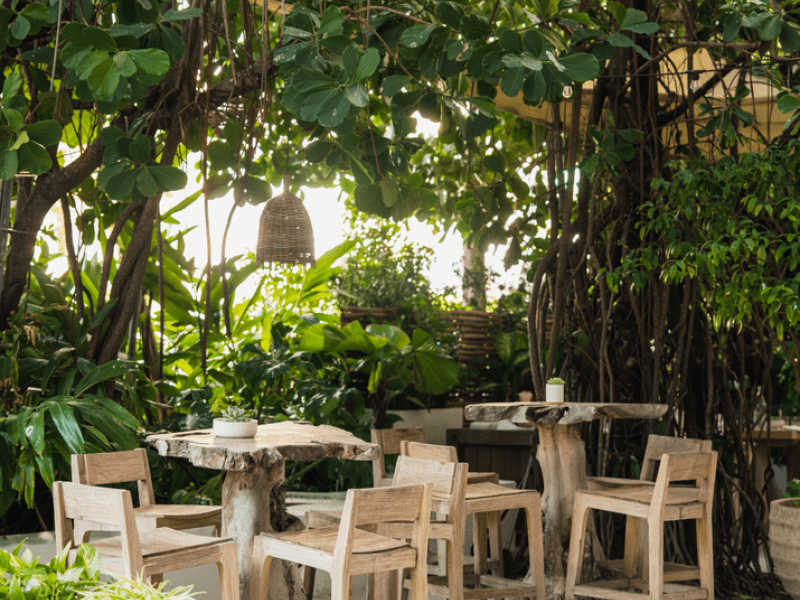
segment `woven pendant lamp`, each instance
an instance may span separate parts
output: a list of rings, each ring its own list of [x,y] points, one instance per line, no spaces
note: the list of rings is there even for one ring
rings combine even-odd
[[[290,174],[285,172],[283,180],[284,188],[282,193],[270,198],[261,214],[256,255],[258,265],[267,262],[277,262],[289,264],[315,264],[313,231],[311,221],[302,200],[289,191]]]

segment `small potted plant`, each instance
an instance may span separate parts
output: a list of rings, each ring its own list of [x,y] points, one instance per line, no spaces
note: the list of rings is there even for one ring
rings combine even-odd
[[[796,599],[800,600],[800,480],[795,479],[788,482],[786,498],[773,500],[770,507],[769,524],[769,530],[770,550],[774,563],[775,574],[779,577],[789,595]]]
[[[546,402],[548,403],[559,404],[564,403],[564,386],[565,382],[562,378],[554,377],[549,379],[546,385]]]
[[[253,418],[250,412],[238,406],[230,406],[222,411],[222,417],[215,418],[213,422],[213,431],[216,436],[232,438],[247,438],[256,436],[258,424],[257,420]]]

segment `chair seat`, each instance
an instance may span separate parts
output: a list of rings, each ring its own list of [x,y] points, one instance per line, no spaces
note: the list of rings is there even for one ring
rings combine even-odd
[[[212,520],[220,518],[222,509],[218,506],[195,505],[169,504],[165,505],[159,504],[153,504],[133,509],[135,517],[154,518],[159,519],[164,518],[172,520],[186,519],[187,520],[208,519]]]
[[[319,529],[263,534],[264,537],[319,550],[326,553],[332,554],[336,545],[339,530],[338,526]],[[414,552],[407,543],[360,529],[355,529],[353,554],[365,554],[395,550],[406,548]]]
[[[142,554],[146,564],[147,558],[161,556],[182,551],[230,542],[231,538],[212,538],[192,534],[165,527],[139,533]],[[122,558],[122,539],[120,535],[92,541],[92,546],[102,555],[118,558]]]

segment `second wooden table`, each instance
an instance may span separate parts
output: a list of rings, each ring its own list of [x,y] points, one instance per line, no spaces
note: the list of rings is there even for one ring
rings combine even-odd
[[[574,492],[586,488],[586,460],[584,444],[581,435],[581,424],[600,418],[625,419],[657,419],[667,412],[667,405],[566,403],[558,404],[516,402],[480,404],[465,407],[464,416],[467,421],[493,422],[507,420],[524,427],[536,427],[539,435],[536,457],[542,469],[544,488],[542,503],[545,519],[544,539],[545,565],[548,581],[548,598],[563,598],[565,585],[565,564],[570,535]]]

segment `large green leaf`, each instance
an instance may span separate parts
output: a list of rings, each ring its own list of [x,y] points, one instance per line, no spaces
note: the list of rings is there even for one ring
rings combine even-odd
[[[108,380],[121,375],[127,371],[129,367],[126,363],[119,361],[110,361],[94,368],[80,380],[74,391],[74,396],[79,396],[91,387]]]
[[[74,410],[67,403],[70,397],[54,397],[48,402],[50,415],[58,431],[61,435],[68,447],[73,453],[80,454],[85,452],[85,442],[79,425],[75,417]]]

